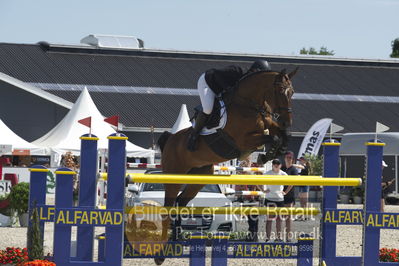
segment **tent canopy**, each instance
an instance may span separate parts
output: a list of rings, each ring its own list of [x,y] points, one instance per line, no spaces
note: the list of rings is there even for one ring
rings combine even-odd
[[[108,149],[108,142],[107,137],[116,132],[108,123],[104,122],[104,118],[99,111],[91,98],[87,88],[85,88],[80,95],[76,102],[65,117],[50,131],[46,134],[32,143],[35,145],[42,147],[48,147],[57,152],[71,151],[77,154],[80,150],[80,136],[89,133],[89,128],[77,122],[84,118],[91,117],[91,133],[95,135],[99,138],[98,145],[99,149]],[[128,141],[126,144],[127,155],[131,157],[144,157],[149,158],[154,156],[154,151],[142,148]]]
[[[172,128],[171,133],[174,134],[183,129],[191,127],[192,125],[190,121],[187,109],[186,104],[182,104],[179,115],[175,123]]]
[[[340,155],[366,155],[367,151],[367,147],[365,143],[370,141],[374,141],[375,137],[375,133],[370,132],[368,133],[348,133],[343,135],[341,142]],[[390,132],[386,133],[379,133],[376,138],[387,144],[385,145],[383,151],[384,155],[399,155],[399,132]]]

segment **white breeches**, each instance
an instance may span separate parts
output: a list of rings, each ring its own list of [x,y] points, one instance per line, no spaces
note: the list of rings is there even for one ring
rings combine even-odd
[[[203,73],[198,80],[197,86],[200,98],[201,103],[203,108],[203,112],[206,114],[211,114],[213,107],[215,98],[215,94],[209,87],[205,79],[205,73]]]

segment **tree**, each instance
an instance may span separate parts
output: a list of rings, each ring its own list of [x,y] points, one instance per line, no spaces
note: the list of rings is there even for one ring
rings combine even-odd
[[[28,252],[30,260],[43,259],[43,238],[42,233],[40,227],[40,221],[38,213],[37,203],[36,200],[33,204],[33,207],[32,216],[30,217],[31,221],[31,226],[28,227]]]
[[[332,50],[328,51],[327,47],[322,46],[318,52],[315,48],[311,47],[310,47],[308,51],[306,48],[302,48],[300,51],[300,54],[318,55],[333,55],[336,53]]]
[[[390,56],[392,58],[399,58],[399,38],[397,38],[391,42],[392,48],[392,52]]]

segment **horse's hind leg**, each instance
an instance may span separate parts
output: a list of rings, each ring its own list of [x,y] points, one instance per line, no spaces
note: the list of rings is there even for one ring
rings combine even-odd
[[[167,207],[172,207],[175,205],[177,196],[179,192],[182,185],[180,184],[164,184],[165,190],[164,206]],[[165,240],[168,238],[168,229],[171,223],[171,218],[170,214],[166,216],[168,217],[163,217],[162,226],[163,227],[162,234],[162,239]]]
[[[193,199],[198,193],[202,188],[205,185],[197,184],[188,184],[184,189],[179,195],[176,200],[176,205],[182,207],[187,205],[189,201]],[[194,168],[189,171],[189,174],[212,174],[213,172],[213,167],[214,166],[210,165],[209,166],[205,166],[200,168]],[[173,233],[174,238],[178,235],[178,231],[181,227],[181,218],[179,214],[178,216],[175,225]]]
[[[185,187],[185,188],[176,199],[178,206],[185,206],[189,203],[188,202],[195,198],[195,197],[198,193],[204,186],[205,185],[195,184],[190,184]],[[212,175],[213,173],[213,165],[209,165],[199,168],[192,168],[189,172],[189,174],[203,174]]]
[[[177,196],[180,190],[181,184],[164,184],[165,190],[164,206],[167,207],[173,207],[176,201]],[[168,215],[162,216],[162,231],[161,240],[163,241],[167,241],[168,239],[168,230],[170,226],[171,222],[171,218],[169,213]],[[165,258],[154,258],[154,262],[158,265],[160,265],[164,262]],[[174,227],[173,230],[175,230]]]

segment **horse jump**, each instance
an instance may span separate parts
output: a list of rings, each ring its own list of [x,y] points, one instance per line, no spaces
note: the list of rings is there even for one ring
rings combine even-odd
[[[35,166],[31,168],[30,195],[30,212],[35,204],[39,210],[41,231],[44,232],[44,222],[54,221],[54,259],[58,265],[69,265],[77,263],[107,265],[121,265],[123,256],[126,251],[124,244],[123,237],[125,207],[123,198],[125,185],[126,169],[125,136],[111,135],[109,139],[109,149],[108,194],[106,210],[95,209],[95,200],[97,173],[97,138],[92,136],[82,136],[79,207],[72,207],[72,179],[74,172],[66,168],[61,168],[57,170],[55,207],[45,205],[47,169],[41,166]],[[362,258],[337,257],[335,253],[336,224],[347,224],[351,221],[338,221],[332,218],[339,211],[350,211],[336,209],[337,185],[358,185],[362,182],[358,179],[349,179],[335,178],[338,174],[339,143],[324,143],[324,174],[327,178],[311,177],[297,184],[307,184],[330,185],[324,189],[324,199],[322,208],[323,218],[322,259],[329,265],[334,265],[338,263],[360,265]],[[368,258],[363,260],[364,265],[375,265],[378,261],[378,240],[380,228],[399,228],[398,226],[388,224],[378,228],[371,218],[382,222],[382,215],[396,215],[386,213],[382,214],[378,213],[379,203],[378,193],[383,146],[379,143],[368,143],[368,179],[367,186],[366,201],[364,215],[365,238],[363,256]],[[225,237],[217,237],[213,240],[214,246],[212,255],[215,262],[219,265],[227,265],[227,258],[238,258],[255,243],[229,243]],[[313,253],[312,239],[304,238],[296,243],[285,243],[281,244],[257,243],[261,246],[266,246],[270,249],[276,248],[285,250],[297,245],[298,255],[288,254],[290,258],[298,258],[298,265],[310,265]],[[94,226],[104,226],[106,230],[105,237],[99,241],[99,262],[93,263]],[[77,241],[77,257],[70,258],[71,226],[78,226]],[[195,249],[199,252],[184,256],[191,257],[192,265],[205,265],[203,253]],[[199,236],[183,244],[204,246],[203,236]],[[139,182],[151,182],[151,177],[143,175],[134,175],[129,177]],[[276,182],[272,177],[256,176],[262,178],[263,183]],[[228,247],[233,250],[233,254],[220,253],[216,250],[227,250],[222,247]],[[228,177],[215,177],[214,182],[227,182]],[[162,183],[169,182],[176,182],[174,177],[167,178],[157,177],[162,179]],[[280,182],[289,183],[294,182],[293,177],[288,177],[288,182],[281,176]],[[132,254],[131,258],[154,257],[154,255],[142,256]],[[271,258],[267,254],[259,257],[250,253],[254,258]],[[232,177],[231,183],[239,182],[239,178]],[[166,256],[173,257],[173,253]]]

